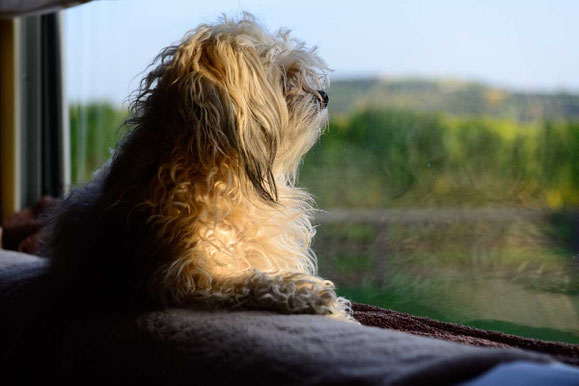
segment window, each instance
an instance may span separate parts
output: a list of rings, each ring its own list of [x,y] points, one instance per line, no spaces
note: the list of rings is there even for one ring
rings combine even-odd
[[[116,131],[126,113],[125,99],[157,52],[203,21],[213,21],[223,12],[234,15],[242,9],[252,12],[273,30],[284,25],[309,44],[320,46],[320,53],[334,69],[330,91],[331,124],[320,142],[308,153],[301,168],[300,183],[314,194],[321,210],[314,248],[318,256],[321,276],[334,280],[340,293],[352,300],[439,319],[536,338],[579,343],[579,78],[576,71],[579,59],[573,38],[579,34],[573,15],[579,11],[578,5],[551,6],[515,2],[487,4],[457,2],[345,3],[294,2],[284,5],[225,1],[202,5],[183,0],[166,3],[147,1],[95,2],[65,11],[66,75],[69,100],[73,184],[83,183],[106,158],[118,137]]]

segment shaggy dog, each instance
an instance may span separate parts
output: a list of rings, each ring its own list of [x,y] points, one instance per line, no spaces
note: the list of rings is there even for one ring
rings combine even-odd
[[[97,293],[105,299],[144,298],[171,305],[195,304],[207,307],[265,309],[286,313],[319,314],[342,320],[352,320],[349,302],[336,295],[333,283],[317,276],[317,260],[310,246],[315,230],[311,223],[313,200],[307,192],[295,186],[296,175],[301,159],[316,142],[327,123],[327,67],[314,51],[282,31],[274,35],[267,32],[248,14],[238,21],[224,20],[214,25],[203,25],[188,33],[179,44],[164,49],[151,65],[152,69],[143,80],[131,107],[131,115],[124,125],[128,130],[109,161],[88,184],[74,191],[58,208],[45,235],[44,254],[51,258],[53,270],[75,286],[80,293]]]

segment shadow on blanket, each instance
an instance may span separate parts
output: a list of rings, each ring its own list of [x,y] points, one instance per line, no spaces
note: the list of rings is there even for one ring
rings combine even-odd
[[[398,331],[355,325],[312,315],[284,315],[255,311],[208,312],[191,308],[149,309],[134,304],[115,307],[64,290],[60,283],[48,274],[45,260],[33,256],[9,252],[0,252],[0,330],[2,374],[12,381],[103,383],[187,384],[194,383],[228,384],[250,381],[254,384],[391,384],[403,385],[455,383],[470,379],[498,364],[518,360],[549,362],[552,358],[545,355],[508,348],[489,349],[408,334]],[[356,315],[363,323],[377,325],[376,320],[400,320],[396,313],[358,304]],[[420,323],[430,323],[424,317]]]

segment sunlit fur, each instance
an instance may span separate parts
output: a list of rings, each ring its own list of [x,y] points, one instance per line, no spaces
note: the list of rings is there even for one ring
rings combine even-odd
[[[296,174],[302,157],[316,142],[327,123],[327,114],[319,90],[327,89],[326,66],[313,50],[281,31],[274,35],[263,29],[252,16],[246,14],[239,22],[225,19],[214,25],[203,25],[188,33],[180,43],[163,50],[144,79],[132,105],[131,116],[126,123],[128,132],[115,151],[110,162],[98,172],[90,183],[74,191],[60,206],[46,234],[45,254],[51,256],[53,269],[81,285],[101,287],[110,293],[143,293],[165,304],[194,304],[217,307],[270,309],[286,313],[313,313],[353,322],[348,301],[336,295],[333,283],[317,277],[317,259],[310,247],[315,231],[311,223],[313,200],[307,192],[295,186]]]

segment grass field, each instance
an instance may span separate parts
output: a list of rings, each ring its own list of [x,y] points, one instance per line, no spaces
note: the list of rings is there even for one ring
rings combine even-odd
[[[334,280],[341,294],[352,300],[422,316],[535,338],[579,343],[579,262],[565,242],[548,236],[557,227],[570,226],[561,222],[553,224],[553,214],[546,212],[532,216],[498,216],[485,219],[484,213],[480,215],[464,216],[464,212],[448,209],[441,221],[435,216],[416,216],[412,221],[401,221],[400,211],[394,211],[392,221],[388,221],[388,211],[376,216],[377,221],[364,217],[348,223],[343,215],[332,218],[331,211],[321,219],[314,247],[318,255],[321,275]]]

